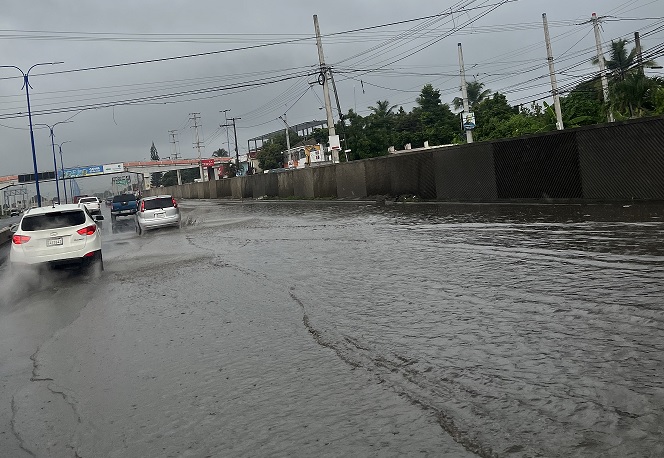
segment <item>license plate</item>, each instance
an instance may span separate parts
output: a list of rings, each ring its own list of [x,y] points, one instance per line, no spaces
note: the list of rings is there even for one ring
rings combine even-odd
[[[56,238],[52,238],[47,240],[47,246],[52,246],[63,245],[63,239],[62,237],[58,237]]]
[[[165,217],[165,213],[161,212],[163,213],[157,213],[154,215],[158,218],[163,218]]]

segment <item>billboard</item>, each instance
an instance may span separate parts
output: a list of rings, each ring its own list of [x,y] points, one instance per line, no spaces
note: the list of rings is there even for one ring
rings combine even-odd
[[[106,164],[102,166],[104,175],[105,174],[107,174],[124,172],[124,164],[122,163],[118,163],[114,164]]]
[[[71,168],[64,170],[64,178],[73,178],[89,176],[96,175],[100,175],[104,173],[102,165],[98,165],[96,166],[91,166]],[[62,171],[58,171],[58,176],[62,179]]]

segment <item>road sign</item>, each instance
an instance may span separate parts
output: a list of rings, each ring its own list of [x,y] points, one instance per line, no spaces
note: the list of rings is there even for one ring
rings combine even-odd
[[[463,112],[462,115],[462,129],[467,130],[472,130],[476,127],[475,116],[473,112]]]

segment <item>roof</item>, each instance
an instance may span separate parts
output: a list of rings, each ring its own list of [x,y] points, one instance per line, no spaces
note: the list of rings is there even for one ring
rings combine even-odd
[[[172,195],[158,195],[154,196],[147,196],[142,198],[141,200],[151,200],[159,198],[172,198]]]
[[[77,204],[63,204],[61,205],[57,204],[53,206],[45,206],[33,208],[26,210],[25,215],[44,214],[59,211],[78,210],[82,208]]]

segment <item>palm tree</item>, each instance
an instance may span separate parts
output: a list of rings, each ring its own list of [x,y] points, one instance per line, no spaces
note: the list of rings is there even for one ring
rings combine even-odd
[[[467,93],[469,106],[471,110],[475,110],[476,107],[491,94],[491,90],[487,89],[483,90],[485,84],[477,81],[474,81],[467,84]],[[459,109],[463,107],[463,99],[457,96],[453,101],[453,105],[455,109]]]
[[[610,58],[605,60],[606,69],[613,78],[624,81],[628,74],[632,71],[637,68],[637,52],[635,48],[628,52],[627,47],[627,40],[622,39],[611,42],[611,48],[609,51]],[[643,67],[649,68],[657,65],[653,60],[642,61]],[[598,65],[600,60],[596,56],[592,61],[593,65]]]
[[[367,107],[373,112],[369,115],[370,117],[370,121],[375,127],[389,128],[391,124],[394,117],[393,111],[397,105],[390,106],[389,101],[385,100],[384,101],[378,100],[375,107]]]

